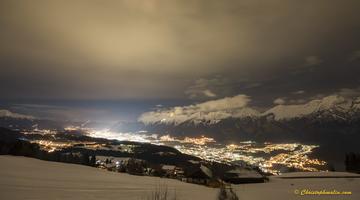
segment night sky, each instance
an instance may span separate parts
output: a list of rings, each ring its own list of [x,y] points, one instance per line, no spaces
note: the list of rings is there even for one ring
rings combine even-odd
[[[101,1],[36,1],[1,0],[0,8],[0,108],[42,116],[57,116],[109,120],[134,119],[142,112],[159,107],[190,104],[239,95],[248,95],[250,105],[261,108],[280,104],[301,103],[321,96],[333,94],[360,95],[360,0],[274,1],[241,0],[237,1],[200,0],[192,1],[145,0]]]

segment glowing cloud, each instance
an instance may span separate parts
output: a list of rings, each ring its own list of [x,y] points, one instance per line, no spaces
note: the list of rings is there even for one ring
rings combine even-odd
[[[180,124],[186,121],[191,120],[195,123],[199,123],[203,122],[210,123],[216,123],[223,119],[231,117],[235,117],[250,116],[258,115],[257,111],[248,107],[247,106],[250,101],[250,97],[246,95],[241,94],[233,97],[228,97],[221,99],[208,101],[201,103],[187,106],[179,107],[180,106],[167,109],[149,112],[144,113],[139,117],[138,121],[148,124],[160,122],[165,123],[169,123]]]

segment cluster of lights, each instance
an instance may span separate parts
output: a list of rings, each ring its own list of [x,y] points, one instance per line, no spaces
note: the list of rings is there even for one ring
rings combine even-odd
[[[201,138],[195,138],[185,137],[185,140],[184,138],[183,143],[189,143],[197,145],[204,145],[208,143],[213,143],[217,142],[212,138],[210,138],[203,136],[199,137]]]
[[[22,131],[22,133],[27,134],[32,134],[47,135],[54,135],[58,132],[56,130],[46,129],[38,129],[36,128],[32,130]]]
[[[322,166],[326,164],[326,162],[316,159],[310,159],[307,155],[311,154],[313,149],[319,147],[315,145],[305,145],[297,143],[283,144],[272,144],[266,143],[262,145],[251,143],[244,143],[240,144],[232,144],[225,146],[191,145],[176,145],[175,148],[184,153],[196,156],[206,160],[226,163],[230,163],[240,161],[253,165],[258,166],[264,171],[274,174],[278,174],[281,172],[277,169],[277,165],[285,166],[289,168],[295,168],[304,171],[317,171],[319,170],[313,166]],[[283,150],[287,153],[280,153],[276,154],[276,150]],[[260,152],[265,153],[261,156],[255,154]],[[271,154],[275,154],[272,157]]]
[[[143,142],[155,144],[163,144],[167,142],[175,142],[191,144],[200,145],[204,145],[210,143],[215,143],[216,141],[212,138],[202,136],[198,138],[192,137],[186,137],[183,139],[176,138],[169,135],[160,136],[160,137],[156,134],[154,134],[150,135],[142,132],[138,133],[120,133],[111,131],[107,129],[103,129],[105,130],[86,130],[87,133],[92,137],[101,138],[114,139],[122,141],[126,141]]]
[[[115,139],[122,141],[128,141],[143,142],[155,144],[169,145],[174,147],[183,153],[196,156],[206,160],[220,162],[224,163],[243,162],[260,167],[263,171],[275,174],[281,172],[276,168],[279,166],[284,166],[290,168],[295,168],[304,171],[319,171],[316,167],[325,165],[326,162],[316,159],[311,159],[308,155],[312,153],[313,149],[319,147],[315,145],[305,145],[297,143],[276,144],[272,143],[266,143],[260,144],[250,141],[241,142],[237,144],[222,145],[217,143],[213,138],[203,136],[199,137],[185,137],[183,140],[169,135],[159,136],[155,134],[151,135],[144,133],[119,133],[106,130],[102,130],[86,129],[85,131],[92,137]],[[35,142],[40,144],[45,149],[50,152],[62,148],[74,145],[70,143],[62,143],[40,140]],[[84,147],[97,149],[102,148],[108,148],[101,144],[97,144],[83,143]],[[130,151],[133,149],[121,146],[112,148],[122,151]],[[84,129],[77,127],[69,127],[65,130],[79,130],[79,128],[84,131]],[[42,134],[52,134],[53,132],[49,130],[44,130]],[[281,149],[281,153],[276,152]]]
[[[151,135],[148,135],[144,133],[121,133],[110,131],[109,129],[99,130],[95,130],[91,129],[93,130],[89,130],[85,131],[89,134],[90,137],[100,138],[115,139],[121,141],[129,141],[138,142],[149,143],[153,143],[153,141],[157,141],[157,137],[159,137],[155,134]]]
[[[32,142],[32,143],[36,143],[39,144],[42,149],[47,151],[50,152],[56,151],[58,149],[67,148],[65,147],[70,147],[73,145],[69,143],[52,142],[54,141],[44,140],[35,140],[33,141]]]
[[[203,136],[199,137],[200,138],[190,137],[185,137],[184,139],[180,139],[173,137],[172,137],[169,135],[163,135],[165,136],[161,136],[159,139],[160,142],[174,142],[185,143],[199,145],[204,145],[208,143],[215,143],[216,141],[212,138],[207,137]]]

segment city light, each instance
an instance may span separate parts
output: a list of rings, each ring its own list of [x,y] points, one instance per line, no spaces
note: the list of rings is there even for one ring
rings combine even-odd
[[[253,141],[246,141],[225,145],[218,143],[212,138],[203,136],[197,137],[188,137],[180,138],[169,135],[158,136],[157,134],[150,134],[142,132],[136,133],[121,133],[113,132],[108,130],[82,129],[78,127],[69,127],[65,130],[80,130],[86,132],[89,136],[99,138],[116,139],[122,141],[130,141],[171,146],[183,153],[195,156],[205,160],[224,163],[243,164],[255,166],[259,167],[262,171],[274,174],[279,174],[284,167],[288,169],[292,168],[301,171],[318,171],[327,162],[309,157],[315,148],[320,147],[316,145],[306,145],[298,143],[283,143],[279,144],[266,142],[264,143],[257,143]],[[59,142],[40,140],[31,141],[37,143],[45,150],[51,152],[62,148],[69,147],[80,143],[68,142]],[[89,142],[80,142],[86,148],[94,149],[105,148],[102,144],[98,144]],[[47,130],[28,131],[27,134],[46,134],[53,135],[57,132]],[[124,149],[124,151],[131,151],[131,147],[113,147],[116,149]]]

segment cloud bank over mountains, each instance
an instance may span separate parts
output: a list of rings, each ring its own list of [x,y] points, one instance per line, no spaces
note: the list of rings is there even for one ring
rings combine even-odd
[[[249,96],[241,94],[233,97],[228,97],[216,100],[207,101],[203,103],[180,107],[180,106],[167,109],[163,109],[155,111],[143,113],[138,120],[146,124],[156,123],[157,122],[179,124],[189,120],[194,120],[194,122],[208,121],[211,123],[216,123],[220,120],[231,117],[235,117],[254,116],[259,115],[257,111],[247,106],[251,100]]]
[[[181,106],[143,113],[138,119],[138,121],[147,124],[153,124],[158,123],[179,125],[179,124],[190,121],[196,124],[202,123],[211,124],[215,124],[226,118],[245,118],[247,117],[254,118],[266,116],[272,116],[276,120],[288,120],[296,118],[299,118],[319,112],[329,112],[334,118],[337,112],[348,113],[360,111],[360,96],[356,89],[341,89],[338,93],[326,96],[320,96],[316,99],[310,99],[304,103],[299,103],[288,104],[281,98],[276,99],[274,103],[277,105],[262,112],[259,110],[249,106],[251,100],[249,96],[241,94],[233,97],[227,97],[222,99],[207,101],[202,103],[180,107]]]

